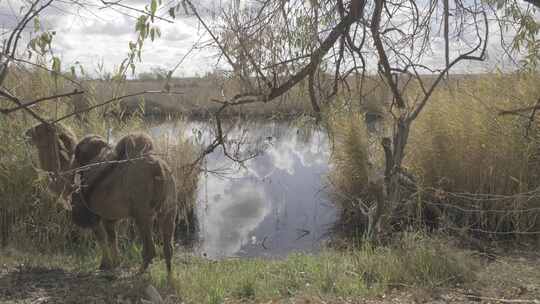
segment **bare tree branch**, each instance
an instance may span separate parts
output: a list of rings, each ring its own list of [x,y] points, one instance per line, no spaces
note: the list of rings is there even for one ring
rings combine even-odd
[[[114,1],[116,2],[102,0],[100,1],[105,5],[104,9],[105,8],[113,6],[117,6],[120,7],[137,12],[148,16],[152,16],[157,19],[164,21],[168,23],[175,23],[172,20],[155,15],[153,15],[150,13],[144,10],[139,9],[126,5],[122,4],[121,1]]]
[[[0,109],[0,112],[4,114],[8,114],[15,111],[19,110],[23,108],[29,108],[36,104],[40,103],[40,102],[58,98],[67,97],[82,94],[85,92],[83,91],[79,91],[75,90],[75,91],[68,93],[64,93],[45,97],[39,98],[29,102],[25,103],[22,104],[16,107],[7,109]]]
[[[40,116],[30,109],[24,106],[22,102],[15,96],[9,93],[8,91],[4,90],[0,90],[0,96],[2,96],[6,98],[14,103],[22,109],[29,113],[29,114],[37,120],[41,122],[41,123],[48,124],[48,122]]]

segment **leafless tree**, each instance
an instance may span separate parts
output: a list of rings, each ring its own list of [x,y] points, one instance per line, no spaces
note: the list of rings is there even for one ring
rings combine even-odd
[[[234,5],[222,7],[220,21],[212,29],[198,9],[190,0],[183,0],[186,13],[195,16],[209,33],[217,47],[236,75],[244,84],[243,91],[222,102],[224,107],[253,102],[269,102],[281,96],[307,78],[309,95],[314,112],[318,115],[321,111],[322,102],[329,102],[342,90],[348,90],[351,81],[356,82],[361,91],[356,96],[348,94],[351,103],[364,108],[369,148],[369,188],[376,200],[362,209],[370,221],[368,233],[372,238],[388,231],[388,221],[401,201],[401,185],[408,176],[402,167],[411,126],[429,101],[435,89],[453,67],[464,61],[484,61],[490,31],[488,17],[489,5],[477,1],[469,2],[445,0],[441,2],[434,0],[422,2],[406,0],[294,1],[255,1],[244,6]],[[374,77],[392,94],[390,100],[378,100],[374,107],[366,107],[361,88]],[[433,48],[444,48],[440,64],[430,65],[426,59],[440,53]],[[420,90],[414,97],[405,94],[413,85]],[[442,27],[438,25],[439,19],[444,23]],[[435,44],[442,37],[442,43]]]

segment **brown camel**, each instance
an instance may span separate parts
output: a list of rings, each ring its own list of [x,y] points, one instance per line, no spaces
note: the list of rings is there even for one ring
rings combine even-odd
[[[153,221],[157,217],[163,238],[165,259],[168,273],[171,274],[171,261],[173,250],[172,244],[177,212],[177,192],[174,178],[167,164],[160,158],[152,154],[153,145],[151,138],[143,134],[130,134],[120,140],[114,149],[101,137],[94,135],[87,136],[78,143],[70,157],[72,161],[71,168],[79,168],[80,186],[71,196],[72,215],[73,221],[81,227],[92,228],[103,252],[100,269],[109,269],[119,264],[116,227],[119,220],[130,217],[134,219],[143,243],[143,261],[140,271],[145,271],[155,255],[155,250],[152,233]],[[33,141],[39,149],[40,161],[51,158],[48,153],[54,152],[52,145],[38,144],[42,141],[54,138],[61,142],[62,135],[56,137],[47,132],[47,136],[34,137]],[[62,133],[65,128],[49,128],[44,129],[58,133]],[[43,169],[57,171],[57,167],[47,165],[42,163]],[[40,129],[44,127],[38,126],[32,129]],[[36,133],[29,130],[30,135]]]
[[[58,173],[68,171],[72,165],[76,143],[76,136],[68,129],[61,125],[52,126],[44,124],[40,124],[28,130],[25,135],[29,139],[31,143],[37,147],[40,165],[41,169],[49,173],[49,181],[48,188],[60,197],[66,208],[68,208],[71,194],[73,191],[73,184],[74,174],[60,174]]]

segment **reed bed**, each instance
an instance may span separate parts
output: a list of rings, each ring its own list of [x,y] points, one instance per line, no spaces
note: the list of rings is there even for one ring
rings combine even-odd
[[[499,115],[501,111],[533,105],[540,95],[540,76],[536,74],[491,74],[475,77],[456,77],[438,88],[424,111],[413,124],[403,166],[416,177],[418,190],[401,202],[404,210],[396,220],[407,224],[425,225],[426,217],[437,221],[435,227],[463,235],[491,238],[501,238],[521,236],[537,236],[540,232],[539,153],[540,149],[540,125],[537,120],[530,120],[530,112],[520,115]],[[365,161],[365,134],[361,112],[339,112],[330,115],[329,124],[335,139],[335,150],[332,160],[333,169],[329,176],[336,202],[347,222],[363,224],[363,217],[355,209],[355,198],[363,197],[367,180]],[[411,88],[407,95],[414,96],[416,88]]]

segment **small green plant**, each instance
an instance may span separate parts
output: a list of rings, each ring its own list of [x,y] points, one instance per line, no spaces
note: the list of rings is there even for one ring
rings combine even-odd
[[[224,293],[222,289],[218,288],[212,288],[208,291],[207,298],[207,303],[210,304],[222,304],[224,301]]]

